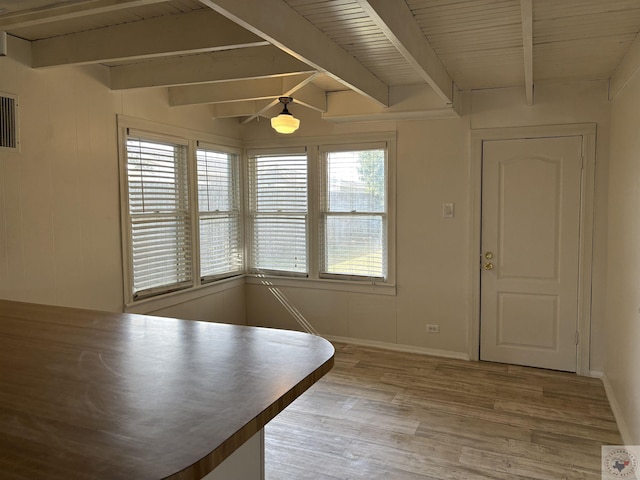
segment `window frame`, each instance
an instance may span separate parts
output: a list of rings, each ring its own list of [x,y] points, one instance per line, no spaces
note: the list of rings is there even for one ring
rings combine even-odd
[[[367,143],[335,145],[322,145],[318,147],[320,172],[319,185],[318,237],[319,245],[318,251],[319,261],[319,278],[338,280],[366,281],[374,283],[386,283],[389,272],[388,240],[389,208],[389,154],[387,142],[376,142],[374,143]],[[329,187],[327,183],[328,177],[328,157],[330,153],[355,152],[373,150],[384,150],[384,176],[385,180],[384,191],[384,208],[382,212],[344,212],[330,211],[326,203],[328,197]],[[384,252],[383,257],[383,276],[367,276],[352,274],[331,273],[326,271],[326,242],[323,238],[325,234],[325,219],[332,217],[337,217],[354,214],[360,217],[380,217],[382,221],[382,240]]]
[[[245,182],[247,188],[245,196],[246,200],[245,213],[246,223],[245,230],[247,234],[245,238],[246,248],[246,271],[250,274],[282,276],[286,277],[307,278],[309,273],[310,256],[309,241],[309,219],[310,207],[309,200],[310,196],[309,189],[309,160],[307,151],[303,148],[276,148],[274,149],[257,149],[247,150],[245,155],[247,168],[246,172],[247,178]],[[255,236],[255,219],[261,216],[274,215],[273,211],[262,213],[257,209],[257,200],[258,194],[254,191],[256,180],[255,166],[253,159],[257,157],[305,155],[307,164],[306,179],[307,196],[306,201],[306,210],[304,214],[292,211],[284,213],[293,216],[305,216],[305,272],[299,272],[288,270],[280,270],[256,267],[255,264],[253,240]]]
[[[121,235],[123,268],[124,312],[145,313],[233,288],[243,284],[245,267],[244,256],[244,235],[241,239],[243,258],[241,270],[213,279],[203,279],[200,270],[200,214],[198,200],[197,169],[197,154],[198,144],[207,149],[237,155],[239,172],[239,183],[240,227],[244,228],[244,176],[242,148],[239,141],[229,138],[162,124],[118,114],[117,121],[120,191]],[[134,298],[133,285],[132,241],[132,226],[129,208],[127,138],[131,132],[136,136],[155,141],[186,145],[186,161],[191,243],[191,284],[178,290],[165,289],[154,294],[143,298]]]
[[[245,225],[244,216],[242,156],[240,150],[218,145],[211,144],[207,142],[196,141],[196,157],[194,177],[196,182],[196,186],[194,190],[196,197],[196,209],[198,241],[198,260],[201,260],[201,219],[207,215],[211,216],[214,212],[200,210],[199,197],[199,190],[198,179],[199,179],[197,154],[199,150],[205,150],[210,152],[221,153],[233,156],[235,165],[231,167],[233,179],[231,180],[236,183],[232,188],[238,194],[237,203],[237,210],[233,210],[217,211],[218,214],[227,213],[225,214],[237,216],[237,227],[239,231],[239,244],[238,246],[241,256],[238,269],[219,274],[209,275],[204,275],[202,271],[202,262],[198,261],[198,269],[200,284],[205,284],[244,274],[245,268],[245,242],[244,229]]]
[[[129,243],[128,251],[131,271],[131,291],[132,299],[136,301],[193,287],[193,240],[191,236],[194,230],[192,222],[191,209],[191,198],[189,198],[189,179],[188,144],[183,139],[172,137],[163,137],[149,134],[133,129],[127,129],[125,140],[124,178],[125,182],[123,186],[127,197],[126,211]],[[170,146],[176,148],[176,155],[174,159],[176,177],[180,177],[181,185],[175,190],[179,193],[175,198],[175,207],[167,211],[146,212],[132,213],[131,209],[129,148],[128,144],[130,138],[164,146]],[[182,280],[162,285],[158,285],[135,291],[135,263],[134,259],[135,247],[133,242],[135,225],[168,219],[175,218],[175,224],[178,225],[182,219],[184,232],[183,242],[178,242],[175,247],[175,258],[180,257],[178,245],[183,244],[186,249],[184,262],[176,265],[185,265],[187,277]],[[155,230],[149,230],[150,234]]]
[[[251,272],[250,258],[246,258],[247,284],[267,284],[272,286],[312,288],[322,290],[337,290],[345,292],[396,295],[396,132],[383,131],[356,135],[342,135],[314,137],[280,138],[276,140],[258,140],[245,142],[245,159],[257,151],[299,149],[306,148],[309,168],[308,203],[309,209],[307,231],[308,267],[308,275],[302,278],[275,272]],[[387,231],[387,279],[367,277],[355,277],[343,275],[321,275],[320,270],[320,203],[322,170],[321,157],[323,149],[357,149],[361,147],[386,144],[386,162],[387,174],[386,191],[387,217],[386,221]],[[247,233],[251,227],[249,216],[247,215]],[[247,171],[245,185],[250,182]],[[247,243],[251,240],[247,235]]]

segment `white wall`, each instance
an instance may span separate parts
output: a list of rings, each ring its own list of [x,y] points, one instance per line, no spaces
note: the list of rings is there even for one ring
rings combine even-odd
[[[344,125],[323,121],[294,105],[290,109],[303,120],[299,136],[328,136],[349,133],[397,130],[397,296],[370,295],[289,287],[280,289],[319,332],[327,335],[392,344],[398,346],[463,356],[469,352],[468,331],[471,322],[470,273],[469,243],[471,239],[470,211],[470,129],[518,126],[588,123],[597,123],[597,170],[596,174],[593,303],[591,369],[601,371],[604,363],[604,299],[606,267],[607,172],[610,122],[606,81],[579,84],[536,86],[535,106],[527,107],[523,89],[518,88],[480,91],[465,95],[463,101],[464,114],[461,119],[425,120]],[[250,324],[295,328],[300,328],[264,286],[250,284],[247,288],[247,317]],[[275,135],[266,122],[254,123],[244,131],[244,139],[270,141]],[[442,202],[456,202],[455,219],[442,219]],[[425,334],[425,323],[440,324],[440,334]]]
[[[169,108],[166,89],[140,91],[112,92],[108,87],[108,69],[98,66],[34,70],[29,67],[29,44],[9,36],[9,56],[0,58],[0,92],[19,95],[21,150],[20,154],[0,153],[0,298],[114,311],[123,311],[123,294],[116,115],[121,114],[235,138],[241,135],[236,121],[213,121],[206,107]],[[186,317],[244,323],[244,290],[242,286],[235,290],[182,305]],[[166,313],[161,309],[153,314],[160,315]],[[222,311],[224,319],[215,314]],[[169,314],[179,313],[173,308]]]
[[[612,102],[609,217],[607,307],[606,318],[607,342],[605,370],[605,383],[609,388],[610,399],[625,441],[629,444],[640,445],[640,222],[640,136],[637,131],[640,120],[640,79],[637,75]]]

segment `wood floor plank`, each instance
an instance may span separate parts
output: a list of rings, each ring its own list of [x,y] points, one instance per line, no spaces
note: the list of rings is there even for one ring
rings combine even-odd
[[[549,406],[535,405],[523,402],[516,402],[509,400],[496,400],[494,407],[497,411],[509,412],[552,421],[573,423],[581,425],[591,426],[597,428],[612,430],[616,432],[618,431],[616,423],[610,419],[603,419],[589,414],[588,410],[577,408],[573,410],[569,410],[568,404],[563,410]]]
[[[591,471],[597,471],[600,467],[600,444],[595,449],[592,443],[589,448],[579,449],[571,448],[570,444],[560,442],[556,439],[549,439],[545,441],[544,437],[535,437],[532,432],[530,441],[524,441],[506,437],[500,437],[493,435],[487,436],[481,441],[470,435],[460,435],[456,433],[445,433],[436,431],[432,429],[425,429],[420,432],[419,437],[421,441],[442,444],[453,444],[460,448],[466,447],[477,448],[481,445],[482,450],[511,457],[520,457],[536,462],[556,464],[574,464]],[[535,442],[539,439],[540,443]]]
[[[266,480],[344,480],[348,479],[423,480],[495,480],[600,479],[600,446],[621,443],[621,439],[601,381],[565,373],[492,363],[472,362],[337,343],[334,369],[272,421],[265,429]]]
[[[490,452],[484,450],[465,447],[460,458],[460,463],[473,465],[477,467],[482,466],[490,471],[496,471],[538,480],[555,480],[559,479],[568,480],[600,480],[601,476],[600,472],[595,472],[586,470],[580,466],[575,465],[566,461],[559,463],[553,463],[534,461],[524,458],[511,455],[507,455]]]
[[[417,396],[408,397],[404,396],[401,401],[421,405],[426,409],[443,411],[463,416],[468,416],[493,422],[550,432],[558,434],[571,435],[587,438],[597,438],[605,444],[620,444],[620,433],[609,428],[605,429],[571,423],[563,422],[532,416],[494,410],[472,405],[465,406],[451,402],[436,402],[429,399],[425,400]]]
[[[587,454],[600,460],[601,454],[601,446],[605,443],[596,438],[587,438],[573,435],[561,434],[543,431],[534,430],[531,432],[532,438],[532,442],[543,447],[553,447],[568,451],[568,458],[575,458],[579,456],[575,454]],[[612,442],[612,444],[621,444],[623,439],[619,438],[618,441]]]

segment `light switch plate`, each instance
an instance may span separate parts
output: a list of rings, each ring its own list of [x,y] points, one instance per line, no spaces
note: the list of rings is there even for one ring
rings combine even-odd
[[[442,204],[442,217],[445,218],[454,218],[455,212],[455,204],[452,202],[446,202]]]

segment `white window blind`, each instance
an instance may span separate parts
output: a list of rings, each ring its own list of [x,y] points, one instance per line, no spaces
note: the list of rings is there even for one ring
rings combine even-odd
[[[241,221],[240,170],[239,155],[202,148],[197,149],[197,175],[199,216],[200,260],[201,277],[205,281],[243,273],[243,251]]]
[[[321,233],[321,275],[327,276],[338,275],[342,276],[387,278],[387,203],[386,199],[387,165],[385,148],[376,148],[350,151],[328,151],[322,156],[323,178],[321,193],[320,227]]]
[[[133,298],[137,299],[190,286],[192,279],[192,261],[191,230],[189,210],[186,159],[186,146],[128,135],[126,143],[128,200],[131,231]]]
[[[291,274],[303,275],[307,273],[307,216],[308,212],[307,157],[305,153],[290,153],[288,154],[259,154],[251,155],[249,164],[250,184],[249,196],[251,225],[251,268],[255,271],[285,272]]]

